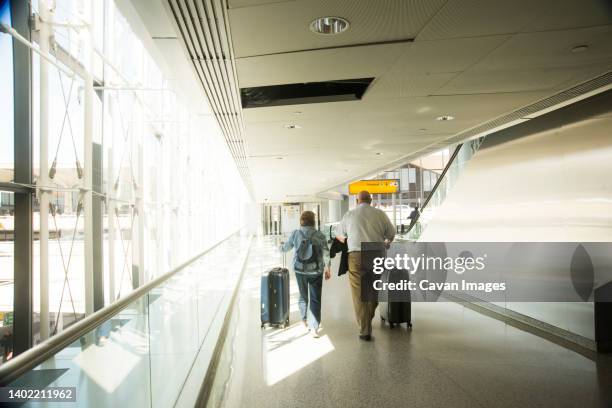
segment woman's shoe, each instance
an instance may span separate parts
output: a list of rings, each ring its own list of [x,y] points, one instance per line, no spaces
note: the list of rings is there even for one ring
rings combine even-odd
[[[313,338],[319,338],[319,334],[318,331],[320,330],[316,329],[311,329],[311,334]]]

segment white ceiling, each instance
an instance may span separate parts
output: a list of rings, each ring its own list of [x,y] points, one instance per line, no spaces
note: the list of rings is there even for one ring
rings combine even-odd
[[[553,0],[449,0],[303,0],[281,1],[229,0],[229,16],[239,84],[243,87],[366,77],[376,77],[361,101],[243,109],[250,158],[249,162],[258,199],[289,200],[294,196],[312,195],[344,183],[476,125],[553,94],[612,69],[612,18],[605,1]],[[307,27],[314,18],[327,15],[342,16],[351,22],[349,32],[329,38],[311,33]],[[571,53],[572,47],[584,44],[590,47],[585,53]],[[435,117],[448,114],[457,118],[450,122],[435,121]],[[283,127],[289,123],[299,124],[301,129],[288,130]]]
[[[442,146],[453,135],[606,72],[612,69],[612,15],[608,0],[228,0],[228,13],[239,85],[245,87],[368,77],[376,77],[361,101],[243,109],[250,168],[258,200],[288,201],[315,196],[319,192],[338,186],[433,145]],[[179,79],[193,91],[202,87],[193,73],[187,74],[188,56],[177,47],[176,29],[165,0],[131,0],[160,50]],[[345,17],[351,24],[350,30],[337,36],[327,37],[311,33],[307,27],[314,18],[328,15]],[[590,47],[585,53],[571,53],[572,47],[584,44]],[[457,118],[449,122],[436,121],[435,117],[448,114]],[[288,130],[283,126],[290,123],[301,125],[300,129]]]

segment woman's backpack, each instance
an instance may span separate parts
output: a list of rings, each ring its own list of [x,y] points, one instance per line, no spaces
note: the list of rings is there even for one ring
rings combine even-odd
[[[319,249],[317,245],[313,244],[312,237],[316,231],[313,231],[309,236],[301,230],[298,230],[300,237],[300,241],[296,249],[296,255],[295,259],[294,270],[298,272],[319,272]]]

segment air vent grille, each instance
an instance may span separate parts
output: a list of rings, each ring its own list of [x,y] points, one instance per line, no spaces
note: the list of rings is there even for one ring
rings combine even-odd
[[[244,139],[244,122],[242,117],[241,104],[228,21],[226,0],[167,0],[175,19],[191,60],[204,89],[209,102],[223,133],[229,149],[235,161],[239,172],[244,181],[245,185],[253,196],[253,189],[251,176],[246,157],[246,143]]]

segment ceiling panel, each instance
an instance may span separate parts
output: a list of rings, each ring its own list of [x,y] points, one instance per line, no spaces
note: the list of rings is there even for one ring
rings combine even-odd
[[[548,7],[545,12],[521,30],[525,32],[534,31],[555,30],[612,24],[612,3],[608,0],[556,0],[553,7]]]
[[[530,67],[568,67],[607,62],[612,68],[612,25],[561,31],[554,31],[530,33],[521,33],[515,35],[476,64],[473,68],[478,70],[511,69],[518,69]],[[578,45],[589,45],[588,50],[580,53],[571,52],[572,48]]]
[[[237,59],[236,65],[240,87],[247,87],[333,80],[372,77],[376,77],[383,73],[411,43],[396,43],[376,46],[363,46],[281,54]]]
[[[539,99],[548,93],[541,91],[539,92],[531,92],[507,94],[448,95],[394,99],[372,99],[366,98],[355,106],[347,116],[349,120],[359,120],[376,125],[383,123],[399,123],[404,125],[406,129],[426,127],[429,131],[436,132],[447,127],[451,130],[463,129],[465,125],[491,118]],[[434,120],[441,115],[451,115],[456,119],[448,122]]]
[[[510,36],[491,36],[479,38],[457,39],[430,41],[417,41],[411,44],[382,76],[376,79],[367,94],[369,98],[424,96],[430,95],[448,82],[462,71],[473,65],[510,38]]]
[[[395,65],[402,71],[406,72],[427,73],[456,72],[465,70],[480,60],[495,49],[508,40],[512,36],[502,35],[477,38],[456,39],[433,41],[415,41],[401,56]]]
[[[272,3],[276,3],[286,1],[296,1],[294,0],[229,0],[228,8],[249,7],[263,5]]]
[[[263,107],[248,109],[243,109],[243,116],[246,123],[269,122],[280,122],[284,124],[300,124],[302,121],[328,117],[335,117],[345,115],[353,108],[358,101],[340,101],[331,103],[318,103]]]
[[[301,0],[286,2],[279,2],[256,6],[230,9],[229,12],[234,50],[236,57],[243,57],[358,44],[401,40],[414,38],[426,23],[442,6],[446,0]],[[325,36],[312,33],[309,29],[310,22],[321,16],[339,16],[347,19],[350,23],[350,30],[335,36]]]
[[[585,80],[590,79],[608,70],[611,66],[599,65],[593,66],[565,68],[540,68],[485,71],[470,70],[462,73],[437,90],[434,94],[439,95],[469,94],[482,93],[521,92],[567,88]]]
[[[421,31],[418,36],[417,40],[427,40],[466,37],[470,37],[517,33],[555,4],[553,0],[450,0]]]
[[[369,98],[394,98],[416,96],[424,96],[431,95],[457,75],[457,73],[412,74],[407,72],[400,74],[388,74],[374,81],[370,87],[367,96]]]

